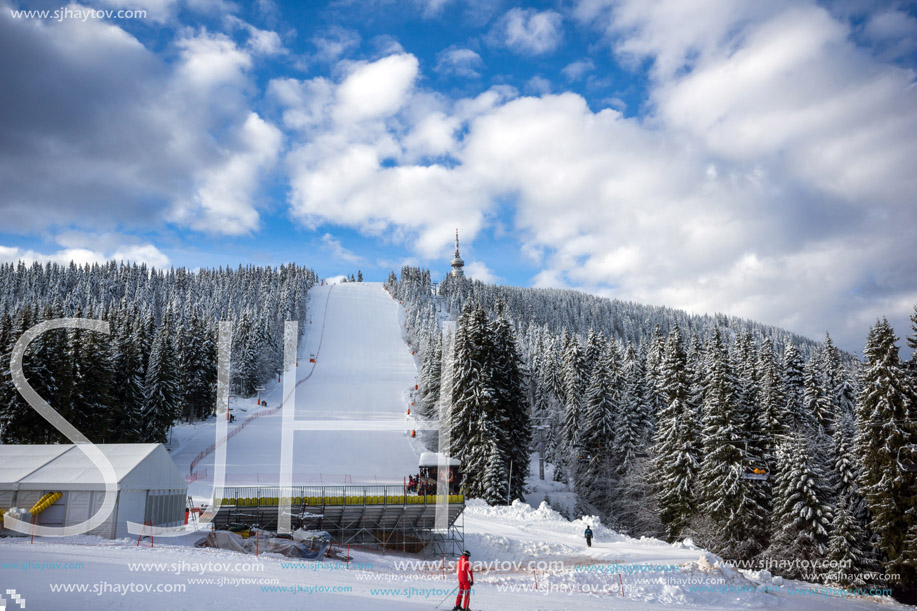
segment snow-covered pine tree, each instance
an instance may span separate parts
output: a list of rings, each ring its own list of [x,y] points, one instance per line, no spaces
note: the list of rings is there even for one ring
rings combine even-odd
[[[119,423],[112,396],[114,377],[111,337],[92,331],[83,331],[78,337],[74,350],[79,363],[78,374],[73,382],[72,407],[72,418],[70,422],[88,438],[95,443],[111,442],[117,436],[113,431]],[[86,317],[94,318],[91,308]]]
[[[181,386],[181,411],[184,418],[190,422],[193,419],[203,419],[214,411],[216,392],[217,370],[217,361],[216,330],[212,328],[198,314],[192,314],[189,320],[186,335],[181,337],[179,358]]]
[[[169,428],[180,413],[178,404],[179,398],[177,373],[175,369],[176,361],[172,346],[170,321],[167,314],[156,333],[148,364],[144,386],[143,427],[142,439],[146,442],[166,442]]]
[[[676,325],[669,333],[660,366],[659,393],[666,407],[660,412],[655,435],[650,468],[650,479],[654,488],[660,519],[670,540],[680,535],[695,511],[695,497],[700,451],[699,433],[695,414],[689,402],[690,383],[687,368],[687,358],[683,347],[680,328]]]
[[[117,325],[113,325],[115,352],[113,364],[113,377],[115,381],[113,392],[114,407],[118,415],[113,438],[119,443],[135,443],[141,441],[143,418],[144,391],[143,387],[145,377],[138,330],[141,324],[138,308],[135,303],[128,306],[122,305],[123,312]]]
[[[482,484],[482,491],[481,498],[492,505],[499,505],[506,504],[507,466],[506,468],[507,461],[498,443],[493,442],[489,444],[489,451],[486,463]]]
[[[433,333],[423,355],[417,404],[417,416],[428,419],[437,417],[436,411],[440,395],[442,371],[442,338],[440,333]]]
[[[795,344],[790,343],[784,354],[783,365],[783,385],[782,392],[785,403],[785,412],[788,418],[789,431],[802,432],[810,437],[814,431],[814,415],[806,409],[804,401],[805,382],[804,365],[803,360]]]
[[[608,352],[600,356],[592,372],[592,376],[585,397],[583,425],[580,430],[582,445],[590,457],[589,462],[581,472],[577,492],[589,503],[604,512],[606,518],[611,512],[612,504],[608,482],[613,471],[613,446],[615,413],[618,409],[616,393],[613,387],[610,372],[612,356]]]
[[[625,475],[635,461],[638,454],[644,454],[651,426],[650,421],[651,416],[645,385],[645,371],[643,367],[643,360],[637,353],[633,345],[629,343],[626,348],[622,370],[623,384],[619,408],[616,415],[613,449],[616,473],[621,476]]]
[[[584,355],[584,361],[585,365],[584,376],[587,382],[591,380],[593,370],[602,358],[604,354],[607,342],[602,334],[590,328],[587,337]]]
[[[578,433],[582,418],[581,409],[585,385],[588,381],[585,377],[585,363],[579,340],[571,334],[563,348],[563,361],[562,365],[564,397],[565,401],[563,421],[563,443],[566,455],[573,457],[579,446],[579,438]]]
[[[840,567],[829,581],[847,587],[863,587],[867,582],[860,577],[871,570],[870,553],[866,534],[849,508],[847,498],[842,498],[835,509],[825,560]]]
[[[699,483],[699,512],[711,522],[714,531],[703,534],[704,546],[718,553],[729,555],[735,546],[744,543],[746,539],[747,525],[740,518],[740,511],[745,501],[746,492],[742,476],[743,444],[737,424],[734,371],[721,337],[719,329],[715,328],[706,348],[706,374],[702,420],[703,426],[703,457],[698,475]]]
[[[870,527],[878,537],[877,545],[886,557],[886,572],[901,574],[901,587],[917,587],[917,574],[904,555],[908,531],[917,519],[917,496],[914,492],[913,476],[902,472],[897,463],[897,455],[900,447],[917,441],[907,425],[914,416],[914,392],[899,356],[897,338],[887,320],[883,318],[870,330],[863,354],[866,361],[856,408],[856,424],[855,451],[862,467],[859,479],[861,493],[872,516]]]
[[[488,328],[493,348],[492,359],[492,377],[495,394],[495,418],[492,426],[498,430],[502,428],[498,437],[499,442],[507,444],[502,447],[502,452],[511,472],[510,499],[524,499],[524,485],[529,469],[532,437],[531,410],[525,391],[526,383],[524,366],[517,347],[515,333],[511,325],[504,315],[504,305],[498,301],[496,305],[497,316]]]
[[[827,501],[827,491],[824,485],[824,474],[819,472],[808,450],[808,441],[802,431],[797,431],[778,447],[778,459],[780,466],[774,501],[773,532],[769,548],[764,552],[767,557],[778,559],[791,558],[808,562],[824,560],[827,553],[828,534],[832,520],[832,513]],[[801,578],[800,568],[794,565],[787,569],[786,577]]]
[[[646,352],[645,367],[642,383],[644,393],[645,409],[651,419],[655,419],[657,415],[664,407],[664,401],[659,392],[659,379],[661,375],[661,366],[666,340],[659,326],[656,325]]]

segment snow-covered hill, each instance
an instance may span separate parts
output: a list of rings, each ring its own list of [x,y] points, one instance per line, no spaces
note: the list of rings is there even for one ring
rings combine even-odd
[[[178,610],[323,609],[334,611],[450,608],[454,601],[453,558],[425,558],[352,549],[353,562],[301,563],[269,553],[256,558],[227,551],[192,547],[199,534],[142,544],[80,537],[65,540],[16,538],[0,539],[0,592],[14,590],[26,600],[26,609],[83,609]],[[772,580],[767,573],[743,573],[720,564],[714,556],[688,545],[671,545],[655,540],[635,540],[606,529],[594,517],[569,521],[545,504],[537,508],[518,502],[509,507],[491,507],[472,499],[461,519],[476,571],[472,609],[528,610],[689,608],[702,609],[866,609],[899,607],[885,598],[854,598],[809,584]],[[419,445],[406,434],[411,425],[404,415],[415,380],[416,363],[402,339],[403,322],[398,304],[376,283],[315,286],[311,294],[313,318],[301,345],[296,394],[297,419],[404,421],[404,431],[305,431],[295,434],[296,482],[344,483],[395,481],[415,470]],[[281,413],[271,413],[281,402],[282,385],[274,382],[262,394],[269,406],[256,408],[254,400],[233,400],[234,428],[245,427],[228,442],[228,484],[277,483]],[[192,461],[214,441],[214,422],[176,427],[172,444],[173,457],[181,470],[190,471]],[[210,500],[213,454],[196,461],[191,492],[200,500]],[[586,548],[581,534],[588,523],[597,534],[593,547]]]

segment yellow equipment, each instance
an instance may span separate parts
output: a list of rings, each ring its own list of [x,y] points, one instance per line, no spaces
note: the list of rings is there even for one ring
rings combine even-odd
[[[62,498],[62,492],[51,492],[42,496],[36,504],[30,509],[30,514],[34,516],[40,513]]]

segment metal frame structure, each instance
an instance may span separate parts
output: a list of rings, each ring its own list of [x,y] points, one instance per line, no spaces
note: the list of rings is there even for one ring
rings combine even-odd
[[[444,499],[435,495],[415,495],[407,493],[402,486],[340,486],[293,486],[291,502],[293,526],[327,531],[335,543],[342,545],[369,545],[394,550],[417,553],[425,551],[436,555],[461,553],[464,546],[464,518],[459,525],[456,520],[463,512],[465,504],[464,494],[448,495],[448,526],[444,529],[435,528],[437,504]],[[214,489],[214,508],[219,500],[220,507],[213,519],[214,528],[221,529],[236,526],[256,525],[269,530],[277,527],[281,488],[276,486],[240,486]]]

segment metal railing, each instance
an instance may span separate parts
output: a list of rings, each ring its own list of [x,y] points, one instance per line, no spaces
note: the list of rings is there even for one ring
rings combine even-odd
[[[290,490],[290,503],[294,506],[378,505],[434,505],[442,499],[442,495],[420,495],[407,492],[403,486],[383,485],[340,485],[338,486],[293,486]],[[215,488],[214,493],[214,504],[219,501],[222,506],[249,507],[277,507],[282,499],[282,489],[278,486],[239,486],[235,487]],[[447,499],[450,504],[464,504],[464,494],[450,494]]]

